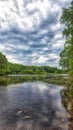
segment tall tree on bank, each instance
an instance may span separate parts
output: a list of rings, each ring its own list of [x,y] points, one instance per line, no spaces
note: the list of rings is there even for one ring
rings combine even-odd
[[[7,74],[8,70],[8,62],[6,56],[4,55],[0,52],[0,75],[2,75]]]
[[[64,26],[63,35],[64,36],[66,40],[64,45],[64,49],[60,54],[60,62],[59,62],[61,66],[65,69],[68,69],[69,74],[72,76],[73,76],[73,0],[72,1],[69,7],[67,8],[63,8],[61,18],[61,24],[65,25]]]

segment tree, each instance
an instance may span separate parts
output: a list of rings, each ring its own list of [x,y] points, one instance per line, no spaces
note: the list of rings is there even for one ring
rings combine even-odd
[[[60,21],[61,19],[61,24],[65,25],[64,26],[63,35],[65,37],[66,41],[64,45],[64,49],[60,54],[60,62],[59,62],[62,67],[69,70],[69,74],[73,76],[73,0],[72,1],[69,7],[67,8],[63,8],[62,14],[61,17]]]
[[[7,73],[8,69],[8,62],[6,56],[4,55],[0,52],[0,75],[3,75]]]

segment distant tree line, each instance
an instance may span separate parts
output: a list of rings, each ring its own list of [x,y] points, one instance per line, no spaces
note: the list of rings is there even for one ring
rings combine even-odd
[[[9,63],[9,67],[11,75],[12,74],[42,74],[46,75],[44,74],[55,73],[62,73],[62,70],[59,69],[54,67],[46,66],[26,66],[19,64],[17,64]]]
[[[9,61],[7,60],[6,56],[1,53],[0,54],[0,75],[9,74],[41,74],[45,75],[51,73],[63,73],[63,70],[61,69],[55,68],[57,67],[43,66],[27,66],[19,64],[7,62]]]

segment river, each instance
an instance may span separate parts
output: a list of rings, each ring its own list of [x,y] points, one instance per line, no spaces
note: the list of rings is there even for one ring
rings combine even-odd
[[[65,102],[66,103],[64,99],[65,97],[64,92],[65,90],[63,85],[56,85],[41,81],[23,81],[25,82],[13,83],[4,85],[0,85],[0,130],[69,130],[69,125],[68,116],[70,116],[65,106]]]

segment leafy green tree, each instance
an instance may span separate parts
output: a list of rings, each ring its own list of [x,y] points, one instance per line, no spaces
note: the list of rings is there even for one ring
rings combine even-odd
[[[61,22],[64,26],[63,34],[66,40],[65,44],[64,49],[60,54],[60,65],[64,68],[69,70],[69,74],[73,76],[73,0],[72,1],[69,7],[67,8],[63,8],[61,19]]]
[[[59,60],[60,67],[61,65],[63,69],[68,69],[69,65],[69,47],[68,46],[66,47],[65,45],[64,49],[60,54],[60,62]]]
[[[4,55],[0,52],[0,75],[3,75],[7,73],[8,71],[8,62],[6,56]]]

